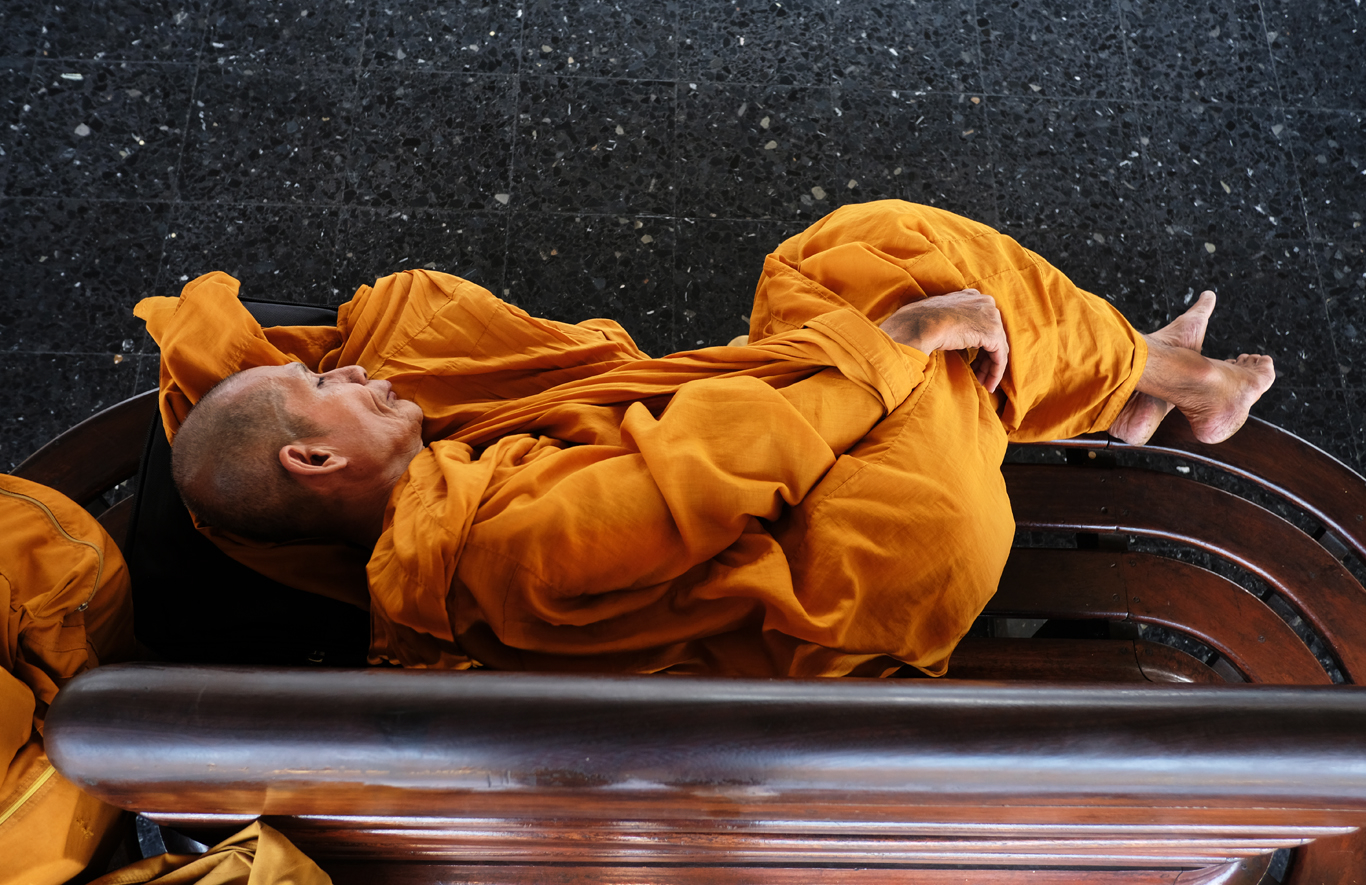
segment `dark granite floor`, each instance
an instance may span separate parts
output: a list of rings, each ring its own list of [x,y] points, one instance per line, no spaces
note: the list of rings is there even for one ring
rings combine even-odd
[[[618,318],[653,353],[718,342],[738,333],[764,252],[838,204],[892,196],[943,206],[1001,226],[1147,327],[1166,319],[1207,286],[1222,296],[1206,349],[1224,356],[1246,349],[1274,354],[1281,377],[1257,411],[1359,467],[1366,441],[1366,10],[1355,0],[1068,0],[1045,4],[980,0],[827,0],[557,3],[207,0],[6,0],[0,7],[0,368],[0,458],[6,470],[62,428],[155,382],[156,352],[130,310],[141,296],[176,293],[183,281],[214,268],[239,276],[248,295],[336,303],[373,277],[414,265],[462,273],[533,312],[571,321],[604,314]]]

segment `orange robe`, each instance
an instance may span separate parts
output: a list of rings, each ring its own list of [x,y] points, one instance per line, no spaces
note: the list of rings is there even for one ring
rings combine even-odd
[[[100,664],[132,659],[136,655],[128,574],[118,547],[85,510],[52,489],[12,476],[0,475],[0,664],[0,859],[0,884],[60,885],[86,867],[119,818],[120,811],[86,794],[55,771],[43,750],[42,728],[48,707],[61,686],[78,674]]]
[[[236,282],[221,274],[195,280],[178,299],[148,299],[137,308],[163,349],[163,414],[169,433],[210,384],[238,369],[299,359],[318,370],[356,362],[423,407],[427,445],[391,495],[384,532],[367,563],[373,658],[415,666],[466,666],[471,659],[500,668],[789,675],[882,674],[905,662],[939,675],[954,646],[995,589],[1014,531],[999,465],[1008,439],[1045,440],[1107,428],[1132,393],[1147,356],[1143,338],[1105,301],[1083,292],[1036,255],[983,225],[929,207],[886,201],[839,209],[768,257],[756,291],[749,346],[711,348],[648,360],[608,321],[568,326],[529,317],[464,280],[419,270],[383,279],[344,306],[336,330],[259,329],[235,300]],[[963,353],[924,354],[892,343],[876,326],[904,302],[975,286],[997,299],[1011,344],[1010,367],[997,395],[978,386]],[[314,556],[319,548],[293,544],[293,556]],[[215,541],[232,553],[236,542],[219,533]]]

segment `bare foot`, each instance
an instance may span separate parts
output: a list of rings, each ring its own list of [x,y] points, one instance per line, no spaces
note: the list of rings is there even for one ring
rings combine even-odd
[[[1234,434],[1246,421],[1250,408],[1275,381],[1275,372],[1272,358],[1264,355],[1242,354],[1237,358],[1220,362],[1210,361],[1210,373],[1206,389],[1183,403],[1181,410],[1189,421],[1195,436],[1199,441],[1209,444],[1221,442]]]
[[[1130,445],[1143,445],[1150,439],[1172,408],[1172,404],[1146,393],[1135,393],[1106,432]],[[1216,303],[1216,294],[1212,291],[1203,291],[1194,305],[1166,326],[1146,336],[1148,340],[1197,352],[1201,351],[1208,322]]]
[[[1208,323],[1217,301],[1216,293],[1207,289],[1199,295],[1196,303],[1166,326],[1148,335],[1148,339],[1155,339],[1161,343],[1201,352]]]

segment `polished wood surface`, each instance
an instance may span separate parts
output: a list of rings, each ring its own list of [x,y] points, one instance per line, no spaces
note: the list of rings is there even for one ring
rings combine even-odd
[[[1366,559],[1366,485],[1359,474],[1319,448],[1254,416],[1232,438],[1213,446],[1196,440],[1187,421],[1177,413],[1170,414],[1145,446],[1132,446],[1098,433],[1072,440],[1056,441],[1053,445],[1166,454],[1213,466],[1241,477],[1281,497],[1320,520],[1361,558]]]
[[[351,803],[387,791],[396,794],[468,795],[471,802],[557,791],[559,787],[601,788],[605,801],[629,801],[633,795],[745,795],[754,786],[768,794],[927,795],[943,790],[1013,802],[1138,795],[1208,801],[1252,800],[1366,809],[1366,687],[1190,686],[1023,686],[911,680],[759,680],[383,670],[329,671],[133,664],[104,667],[81,675],[62,691],[49,711],[48,751],[65,775],[106,800],[147,806],[148,779],[203,789],[179,794],[185,811],[273,813],[360,811]],[[251,807],[235,807],[219,793],[257,796]],[[365,771],[369,793],[355,795],[356,776]]]
[[[1143,640],[992,638],[967,637],[956,647],[950,662],[951,678],[969,680],[1013,680],[1033,682],[1196,683],[1219,683],[1224,681],[1217,673],[1197,659],[1176,649]]]
[[[1353,833],[1320,839],[1298,850],[1285,885],[1366,885],[1366,831],[1359,830]]]
[[[336,885],[435,885],[641,885],[646,882],[667,885],[803,885],[836,881],[853,885],[1002,885],[1025,882],[1031,885],[1075,885],[1080,881],[1108,885],[1258,885],[1270,860],[1264,856],[1188,871],[1087,870],[1083,873],[1059,870],[1028,871],[991,869],[955,870],[918,868],[850,867],[833,870],[763,866],[730,867],[605,865],[519,865],[392,863],[326,861],[322,864]]]
[[[16,467],[12,474],[54,488],[83,506],[136,472],[149,426],[157,412],[157,390],[148,390],[102,411],[52,440]]]
[[[1297,634],[1260,599],[1227,579],[1192,564],[1140,552],[1016,548],[1011,554],[998,591],[986,607],[987,615],[1032,618],[1108,619],[1160,625],[1185,632],[1223,654],[1252,682],[1275,684],[1330,684],[1330,677]]]
[[[1311,538],[1268,510],[1223,491],[1172,475],[1137,469],[1075,469],[1036,465],[1007,464],[1003,470],[1019,526],[1057,531],[1124,533],[1179,541],[1228,559],[1266,581],[1294,607],[1334,649],[1344,673],[1353,682],[1366,680],[1366,593],[1345,566]]]

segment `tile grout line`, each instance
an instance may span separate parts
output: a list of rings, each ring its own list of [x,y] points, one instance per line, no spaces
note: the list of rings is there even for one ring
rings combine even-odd
[[[346,195],[354,151],[356,130],[353,125],[347,137],[344,160],[338,173],[338,184],[337,199],[319,205],[335,207],[336,216],[333,221],[331,260],[327,281],[324,285],[324,293],[329,296],[329,305],[337,305],[344,291],[339,285],[340,260],[343,218],[352,218],[355,207],[346,203]],[[365,18],[360,30],[354,65],[348,66],[351,78],[351,89],[350,98],[354,113],[358,116],[360,112],[360,87],[365,69],[366,43],[370,35],[374,9],[373,5],[367,3],[363,8]]]
[[[1139,142],[1137,146],[1142,164],[1143,184],[1149,189],[1150,199],[1147,209],[1149,229],[1155,231],[1159,229],[1159,215],[1155,201],[1160,185],[1153,168],[1153,159],[1150,154],[1151,136],[1155,132],[1148,123],[1146,136],[1140,120]],[[1120,0],[1113,0],[1113,8],[1119,28],[1120,42],[1124,58],[1128,94],[1137,105],[1138,78],[1134,69],[1128,24]],[[1176,298],[1177,286],[1170,276],[1167,268],[1164,264],[1157,269],[1162,288],[1161,296],[1165,305],[1164,322],[1171,322],[1178,313]]]
[[[167,216],[171,225],[179,217],[181,204],[181,188],[185,156],[198,92],[200,73],[205,45],[207,41],[213,15],[217,8],[217,3],[211,3],[206,6],[197,45],[187,104],[185,119],[181,134]],[[161,240],[156,272],[153,277],[152,294],[160,293],[167,282],[167,236],[163,235]],[[144,325],[140,332],[141,343],[136,351],[137,355],[156,355],[159,363],[159,353]],[[133,385],[134,393],[139,388],[146,361],[139,359]]]
[[[525,4],[518,8],[516,48],[516,69],[512,76],[511,83],[507,178],[506,184],[509,200],[507,209],[500,213],[504,227],[504,245],[501,262],[499,291],[494,294],[501,298],[511,297],[511,282],[509,272],[514,220],[523,211],[513,205],[518,200],[518,192],[515,186],[517,154],[520,128],[520,103],[522,95],[523,64],[526,53],[525,40],[527,9]]]
[[[1350,437],[1356,452],[1357,464],[1361,463],[1366,444],[1362,436],[1360,414],[1345,391],[1344,376],[1340,368],[1344,365],[1342,349],[1333,326],[1328,291],[1319,248],[1309,248],[1309,255],[1317,277],[1320,305],[1327,335],[1334,359],[1332,370],[1334,390],[1339,391],[1343,404],[1351,418]],[[1285,91],[1280,81],[1280,72],[1272,48],[1264,4],[1258,4],[1257,12],[1261,27],[1260,45],[1264,47],[1280,104],[1279,114],[1282,125],[1297,132],[1298,127],[1292,127],[1285,99]],[[1298,197],[1306,236],[1312,246],[1316,229],[1309,216],[1303,176],[1296,152],[1287,145],[1285,149],[1295,181],[1295,192]]]

